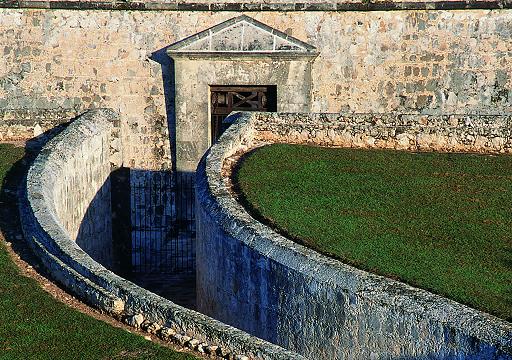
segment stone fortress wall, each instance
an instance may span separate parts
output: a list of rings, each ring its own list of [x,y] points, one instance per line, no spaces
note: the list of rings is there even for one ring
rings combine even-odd
[[[88,254],[94,259],[108,268],[112,267],[113,249],[112,245],[111,196],[110,173],[111,131],[100,131],[98,136],[89,135],[96,129],[92,128],[79,132],[69,132],[67,139],[72,144],[80,143],[80,157],[69,151],[73,146],[64,147],[60,149],[66,160],[59,168],[52,169],[48,189],[53,189],[56,216],[62,220],[62,225],[72,239]],[[79,137],[85,137],[88,141],[80,141]],[[84,169],[78,172],[77,169]]]
[[[109,211],[103,199],[108,188],[110,168],[118,167],[116,156],[120,149],[117,145],[115,124],[119,118],[112,110],[102,109],[89,112],[80,117],[45,146],[30,168],[20,207],[23,232],[26,238],[36,254],[55,280],[80,299],[100,310],[122,319],[128,324],[148,331],[167,341],[172,341],[196,350],[218,355],[227,359],[235,359],[237,355],[265,359],[303,359],[303,357],[194,311],[175,304],[118,276],[97,262],[93,255],[85,251],[87,246],[98,249],[95,245],[103,241],[108,245],[109,228],[94,216],[83,215],[92,212],[98,214]],[[78,227],[86,227],[91,230],[76,237]],[[75,172],[72,165],[83,165],[83,171]]]
[[[120,10],[90,10],[117,8],[110,2],[10,1],[0,4],[0,140],[13,140],[30,138],[91,108],[108,107],[121,113],[122,141],[125,146],[122,163],[131,168],[168,169],[171,165],[174,109],[173,68],[164,50],[167,46],[197,32],[239,15],[243,4],[226,2],[224,6],[198,3],[130,2],[117,6]],[[389,9],[406,8],[400,11],[357,11],[357,2],[310,4],[313,11],[297,11],[301,5],[288,2],[267,7],[255,1],[244,5],[248,15],[316,47],[319,53],[312,67],[311,111],[316,112],[366,112],[382,113],[391,112],[437,114],[467,113],[500,114],[512,106],[512,14],[509,2],[457,2],[363,3],[361,10]],[[411,10],[415,8],[426,9],[465,8],[478,7],[472,10]],[[136,11],[136,5],[142,10],[163,8],[166,3],[167,11]]]
[[[214,1],[202,0],[177,0],[171,2],[167,0],[136,0],[128,2],[122,2],[114,0],[5,0],[3,7],[12,8],[66,9],[85,10],[123,10],[156,11],[168,10],[201,11],[266,11],[270,10],[277,11],[337,11],[402,10],[449,9],[453,10],[476,9],[492,9],[507,8],[511,3],[506,0],[489,0],[468,2],[457,0],[412,0],[408,1],[388,0],[376,0],[365,2],[357,0],[311,0],[307,2],[298,2],[291,0],[275,0],[271,1],[261,0],[249,0],[245,1],[233,0]]]
[[[510,359],[511,325],[494,317],[409,286],[352,268],[288,241],[252,219],[231,195],[223,172],[224,160],[256,143],[290,140],[294,142],[331,145],[405,148],[416,149],[430,146],[430,139],[447,137],[454,150],[469,150],[487,152],[511,152],[510,116],[493,116],[495,126],[488,127],[489,116],[444,117],[431,116],[416,120],[400,115],[370,115],[246,113],[228,130],[199,167],[197,186],[198,218],[197,273],[199,313],[179,306],[116,275],[100,264],[85,249],[85,245],[97,250],[98,232],[108,242],[109,225],[88,214],[103,214],[110,210],[106,202],[110,170],[119,167],[123,149],[119,141],[118,116],[110,110],[99,110],[82,115],[46,145],[30,168],[20,207],[23,230],[32,247],[53,278],[82,300],[135,326],[156,334],[162,339],[179,343],[200,351],[212,352],[232,360],[235,355],[266,359],[302,359],[301,355],[282,349],[279,345],[308,356],[342,357],[346,355],[358,359],[414,356]],[[480,138],[478,150],[468,137]],[[83,166],[83,171],[75,172],[72,164]],[[228,323],[251,333],[246,333],[217,320]],[[77,228],[90,229],[81,235]],[[388,335],[382,336],[383,328]]]
[[[166,339],[170,338],[196,348],[212,349],[218,345],[234,354],[245,354],[255,358],[301,358],[296,355],[193,311],[184,309],[111,273],[95,261],[112,251],[108,242],[113,223],[96,220],[109,211],[111,197],[109,171],[121,166],[129,169],[169,170],[175,157],[176,111],[174,102],[176,93],[174,67],[165,50],[170,44],[245,12],[251,17],[317,47],[319,54],[311,66],[311,110],[316,113],[330,112],[338,115],[264,115],[270,123],[259,123],[260,141],[281,140],[352,146],[404,148],[414,150],[471,150],[511,152],[510,111],[512,103],[512,12],[509,0],[473,2],[448,1],[430,2],[319,2],[301,3],[252,1],[248,3],[173,2],[155,1],[137,2],[41,1],[8,0],[0,3],[0,142],[28,139],[77,116],[76,122],[50,144],[35,163],[27,187],[27,198],[22,209],[25,235],[33,241],[34,248],[56,279],[78,296],[104,310],[119,315],[135,326],[151,328]],[[468,353],[482,351],[500,355],[502,338],[510,337],[510,328],[498,326],[497,338],[472,331],[460,333],[461,324],[451,328],[433,324],[434,338],[427,341],[428,350],[452,356],[443,346],[458,346]],[[212,252],[237,249],[253,260],[261,257],[219,225],[212,215],[201,209],[200,233],[212,229],[203,235],[222,246]],[[216,264],[227,274],[221,279],[204,267],[207,262],[198,261],[202,292],[208,279],[219,287],[228,282],[245,283],[244,270],[233,275],[231,263]],[[365,331],[385,318],[386,309],[372,303],[383,318],[360,318],[360,355],[372,357],[367,342],[379,341]],[[275,339],[263,330],[264,320],[239,325],[263,337],[303,352],[300,337]],[[303,275],[271,261],[261,260],[279,273],[275,280],[284,281],[289,275],[303,285]],[[213,303],[226,296],[236,304],[237,294],[211,294],[211,304],[202,304],[204,311],[223,319],[224,313],[215,313]],[[342,305],[359,307],[366,303],[344,287]],[[405,350],[417,336],[403,326],[395,329],[405,339],[397,351]],[[486,315],[476,314],[475,322],[468,320],[469,329],[488,324]],[[247,321],[263,316],[264,307],[250,302],[248,312],[256,311]],[[119,117],[108,111],[80,117],[86,110],[103,107],[113,108]],[[309,284],[304,288],[323,296],[334,291]],[[425,318],[412,315],[402,322],[399,312],[388,315],[403,324]],[[203,180],[200,201],[210,200]],[[90,235],[98,231],[106,241],[93,242]],[[74,175],[65,159],[84,171]],[[50,173],[67,180],[55,186]],[[341,350],[333,347],[322,349],[326,354]],[[234,79],[238,76],[232,68],[225,71]],[[288,335],[286,322],[277,327]],[[314,317],[327,314],[319,308]],[[389,301],[387,294],[375,301]],[[188,86],[193,90],[195,79]]]
[[[278,142],[302,144],[312,144],[322,146],[390,149],[412,151],[451,152],[495,153],[512,153],[512,111],[501,115],[419,115],[390,113],[384,114],[276,114],[253,115],[258,119],[255,126],[258,132],[258,140],[265,142]]]
[[[315,359],[511,359],[512,324],[423,290],[343,264],[287,239],[251,217],[236,199],[228,179],[230,168],[239,156],[253,147],[275,142],[287,142],[328,146],[441,150],[448,151],[511,152],[510,116],[495,117],[496,126],[490,129],[484,117],[473,116],[458,124],[434,117],[425,118],[422,125],[418,125],[420,118],[408,124],[406,119],[399,116],[316,114],[242,113],[236,123],[229,128],[200,163],[197,174],[197,277],[198,311],[308,357]],[[479,149],[465,139],[475,136],[487,139]],[[444,139],[448,133],[449,141],[437,149],[430,139]],[[495,141],[497,133],[503,141]]]

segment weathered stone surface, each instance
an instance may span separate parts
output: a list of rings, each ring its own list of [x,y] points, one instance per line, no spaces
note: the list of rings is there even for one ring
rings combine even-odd
[[[135,326],[141,326],[146,319],[147,330],[157,332],[158,323],[177,330],[165,330],[165,336],[174,338],[179,330],[182,341],[194,339],[226,348],[233,352],[245,354],[252,358],[273,359],[302,359],[303,357],[212,319],[204,315],[177,305],[116,275],[95,261],[72,240],[80,214],[84,215],[92,200],[90,195],[98,191],[110,168],[111,138],[119,117],[112,110],[95,110],[81,116],[45,146],[29,170],[25,190],[20,201],[20,210],[24,235],[52,277],[72,293],[89,304],[109,313],[133,315],[126,319]],[[77,210],[68,209],[66,199],[75,199]],[[85,165],[77,170],[69,165],[85,160]],[[60,181],[67,176],[74,181],[75,187]],[[94,235],[83,237],[85,242],[94,240]]]
[[[411,115],[394,113],[384,114],[276,114],[254,113],[255,123],[256,139],[260,141],[299,143],[307,143],[325,146],[334,146],[372,148],[386,148],[416,151],[479,152],[512,153],[512,114],[496,115]]]
[[[232,115],[239,117],[202,160],[198,168],[196,180],[197,258],[198,309],[204,313],[311,358],[350,359],[512,359],[512,324],[420,289],[356,269],[288,240],[252,218],[233,197],[225,173],[225,159],[256,145],[276,141],[324,145],[369,146],[365,138],[372,136],[385,142],[375,141],[371,146],[387,145],[393,147],[401,146],[397,141],[404,133],[410,141],[409,147],[424,143],[416,137],[426,134],[435,138],[451,134],[455,141],[442,143],[442,150],[478,150],[484,152],[511,151],[492,139],[497,138],[510,139],[510,116],[427,117],[394,115],[377,116],[373,115],[243,113]],[[485,146],[476,148],[473,142],[458,141],[475,132],[484,139]],[[429,149],[438,149],[435,141],[427,143]],[[338,133],[349,135],[338,138]]]
[[[141,314],[136,314],[126,318],[125,322],[130,326],[137,328],[140,328],[144,321],[144,316]]]
[[[129,144],[122,155],[125,164],[142,169],[170,168],[171,145],[174,135],[173,121],[175,114],[189,113],[189,124],[182,131],[191,138],[183,140],[202,144],[208,140],[208,130],[202,120],[208,112],[208,83],[198,86],[210,74],[197,71],[197,76],[179,80],[199,101],[203,117],[194,116],[197,109],[174,108],[173,70],[164,50],[166,46],[238,15],[237,10],[210,13],[210,4],[205,11],[167,11],[163,12],[71,10],[0,9],[0,52],[3,56],[0,65],[0,139],[29,138],[42,131],[71,118],[90,108],[112,107],[121,113],[124,144]],[[333,12],[338,6],[334,2],[322,11],[301,11],[284,13],[259,4],[251,17],[316,47],[320,54],[311,67],[310,110],[314,112],[418,112],[434,114],[453,113],[503,113],[512,107],[512,38],[512,17],[508,9],[459,11],[441,10],[417,11]],[[226,80],[246,83],[259,80],[255,74],[275,70],[275,77],[259,79],[276,84],[278,74],[290,74],[278,94],[288,94],[281,98],[278,108],[283,111],[303,111],[303,100],[294,96],[306,69],[299,66],[259,65],[249,62],[235,66],[219,62]],[[190,157],[200,156],[205,146],[188,146]],[[295,4],[307,9],[316,4]],[[375,4],[360,4],[365,11]],[[474,2],[462,2],[465,6]]]
[[[318,11],[367,11],[400,10],[465,9],[489,9],[510,8],[510,2],[506,0],[492,0],[469,2],[454,0],[412,0],[408,1],[388,0],[379,0],[368,2],[362,2],[358,0],[345,0],[341,1],[323,0],[311,0],[307,2],[295,2],[288,0],[275,0],[271,3],[261,0],[252,0],[244,2],[237,2],[237,0],[225,0],[221,2],[213,2],[205,0],[197,0],[193,2],[186,0],[180,0],[170,3],[164,0],[149,0],[130,2],[120,2],[113,0],[105,0],[101,1],[93,0],[74,1],[60,0],[4,0],[0,5],[0,7],[11,8],[72,9],[79,10],[83,9],[106,10],[116,9],[121,10],[171,10],[192,11],[206,10],[215,11],[299,11],[303,10]]]
[[[220,53],[245,53],[255,54],[261,52],[268,54],[272,53],[276,55],[281,54],[285,54],[289,56],[310,54],[316,56],[316,48],[282,32],[245,15],[242,15],[226,21],[208,29],[202,31],[190,37],[176,43],[167,48],[167,53],[171,55],[176,54],[206,54],[210,56],[214,53],[217,55]]]
[[[195,349],[200,343],[200,341],[196,339],[192,339],[188,341],[187,346],[192,349]]]
[[[176,334],[176,331],[170,328],[164,327],[160,330],[159,335],[159,336],[162,340],[166,340],[168,341],[172,336]]]

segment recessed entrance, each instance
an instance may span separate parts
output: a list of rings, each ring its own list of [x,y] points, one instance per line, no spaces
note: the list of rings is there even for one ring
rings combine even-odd
[[[114,256],[112,269],[123,277],[142,287],[183,306],[195,309],[195,237],[194,178],[188,174],[124,168],[111,172],[110,180],[111,185],[112,235]]]
[[[174,100],[174,110],[176,144],[175,155],[175,169],[180,172],[194,173],[200,159],[228,126],[225,120],[230,111],[310,112],[312,89],[312,65],[318,53],[313,46],[247,16],[242,15],[199,32],[168,47],[166,51],[173,61],[174,67]]]
[[[277,111],[277,86],[273,85],[259,86],[210,86],[211,112],[210,116],[211,120],[211,143],[213,144],[220,136],[231,124],[226,121],[226,117],[233,111],[258,111],[273,112]]]

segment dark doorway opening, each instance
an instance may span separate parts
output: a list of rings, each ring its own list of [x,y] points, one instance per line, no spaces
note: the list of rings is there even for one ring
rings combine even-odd
[[[194,244],[195,236],[195,214],[192,195],[194,186],[192,177],[179,176],[167,171],[153,171],[131,170],[131,231],[132,247],[131,256],[131,272],[137,274],[174,274],[195,271],[195,248]]]
[[[231,124],[226,121],[226,117],[233,111],[252,111],[275,112],[277,109],[277,85],[256,85],[254,86],[210,86],[211,106],[211,143],[214,143],[220,136]]]
[[[111,177],[112,237],[115,266],[114,271],[130,281],[178,304],[195,310],[195,239],[194,178],[193,174],[164,171],[155,171],[123,168],[112,172]]]

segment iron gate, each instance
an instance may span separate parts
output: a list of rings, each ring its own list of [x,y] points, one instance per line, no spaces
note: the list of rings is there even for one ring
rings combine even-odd
[[[131,170],[131,177],[131,251],[131,273],[136,274],[172,274],[195,271],[195,220],[194,197],[194,177],[190,174],[176,174],[164,171],[137,171]]]

